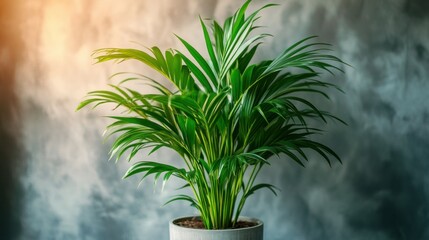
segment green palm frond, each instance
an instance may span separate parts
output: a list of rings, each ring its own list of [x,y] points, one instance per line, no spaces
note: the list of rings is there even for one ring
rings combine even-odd
[[[268,4],[248,15],[246,13],[251,0],[247,0],[231,17],[226,19],[223,25],[213,20],[210,27],[200,18],[208,59],[189,42],[177,36],[189,54],[172,49],[162,52],[157,46],[145,50],[114,48],[106,48],[94,51],[96,62],[136,60],[151,68],[174,85],[172,90],[167,84],[140,74],[118,73],[113,76],[123,78],[118,85],[110,85],[110,89],[89,92],[87,98],[78,105],[77,110],[90,105],[94,108],[106,104],[111,104],[113,108],[125,110],[121,114],[109,117],[114,121],[107,127],[107,137],[115,137],[110,153],[117,161],[124,157],[131,162],[142,149],[150,149],[150,154],[162,148],[169,148],[178,153],[185,163],[185,169],[156,161],[142,160],[131,166],[124,176],[142,175],[142,180],[152,175],[156,180],[162,178],[163,184],[173,176],[183,180],[193,192],[194,196],[178,194],[167,203],[178,200],[188,201],[199,211],[206,227],[210,229],[228,228],[234,225],[248,197],[260,189],[266,189],[276,193],[276,188],[268,183],[256,183],[256,178],[261,168],[269,163],[272,155],[283,155],[303,166],[309,160],[308,151],[314,151],[331,166],[333,159],[341,161],[338,155],[329,147],[312,139],[313,135],[322,133],[321,129],[315,128],[310,120],[316,119],[326,123],[328,119],[344,122],[329,112],[322,110],[307,96],[314,96],[329,99],[328,89],[338,87],[323,79],[327,72],[342,71],[343,61],[330,54],[329,44],[314,42],[315,37],[306,38],[287,48],[276,58],[255,63],[251,62],[263,40],[268,34],[253,34],[260,13],[264,9],[275,5]],[[144,94],[125,86],[131,81],[139,81],[154,89],[156,93]]]

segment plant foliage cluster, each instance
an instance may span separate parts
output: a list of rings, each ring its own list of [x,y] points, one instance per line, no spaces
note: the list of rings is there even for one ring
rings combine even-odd
[[[185,39],[178,38],[187,50],[187,54],[176,50],[161,51],[157,46],[144,51],[136,49],[110,48],[95,50],[96,62],[137,60],[155,70],[172,83],[175,88],[145,76],[136,74],[117,85],[110,85],[111,90],[99,90],[90,92],[77,108],[80,109],[90,104],[94,107],[108,103],[126,109],[126,113],[110,117],[115,121],[106,128],[109,136],[114,135],[115,139],[110,154],[118,159],[125,155],[130,162],[141,149],[151,149],[151,153],[166,147],[177,152],[186,164],[185,168],[154,161],[138,161],[126,171],[125,178],[140,173],[143,179],[149,176],[166,181],[173,176],[183,180],[192,191],[193,195],[178,194],[170,200],[188,200],[200,213],[206,228],[211,229],[222,229],[234,226],[247,199],[256,191],[264,188],[275,192],[274,186],[266,183],[257,183],[256,178],[262,167],[269,163],[270,156],[284,154],[303,167],[308,158],[306,152],[312,149],[331,165],[331,158],[340,160],[333,150],[319,142],[310,139],[312,135],[317,134],[322,130],[310,126],[310,119],[319,119],[325,122],[330,118],[338,119],[327,112],[321,110],[305,96],[316,94],[328,99],[327,89],[335,86],[319,79],[319,75],[325,71],[342,70],[337,66],[345,63],[329,53],[329,44],[314,42],[314,37],[304,39],[289,47],[276,58],[255,63],[252,60],[261,42],[269,34],[254,34],[259,11],[274,5],[269,4],[247,15],[246,11],[252,0],[248,0],[222,25],[212,20],[210,27],[200,18],[207,54],[207,59]],[[141,81],[157,91],[152,94],[144,94],[125,86],[129,80]],[[295,73],[291,72],[292,68],[300,70]]]

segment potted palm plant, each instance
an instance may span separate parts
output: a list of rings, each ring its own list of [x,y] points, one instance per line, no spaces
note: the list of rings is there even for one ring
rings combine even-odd
[[[203,37],[205,41],[207,58],[184,39],[177,37],[189,53],[169,49],[163,53],[157,46],[144,51],[136,49],[106,48],[94,51],[96,62],[136,60],[157,71],[169,84],[154,80],[144,75],[137,74],[133,77],[127,77],[117,85],[110,85],[111,90],[100,90],[89,92],[86,99],[81,102],[77,109],[90,105],[94,107],[108,103],[127,110],[109,118],[114,120],[107,128],[108,136],[115,136],[110,154],[118,159],[126,156],[131,161],[140,150],[149,148],[151,153],[167,148],[174,150],[185,164],[181,167],[157,161],[139,161],[134,163],[125,174],[124,178],[139,174],[144,179],[150,176],[167,182],[172,176],[185,182],[184,186],[192,191],[192,195],[178,194],[169,201],[187,200],[199,212],[199,216],[176,219],[170,222],[170,239],[201,239],[206,235],[210,239],[262,239],[262,221],[239,216],[247,200],[256,190],[267,189],[275,193],[275,187],[267,183],[257,183],[257,176],[263,166],[269,165],[270,156],[283,154],[303,166],[308,159],[306,150],[313,150],[331,165],[331,158],[341,161],[335,152],[320,142],[311,139],[312,135],[320,133],[320,129],[311,126],[310,120],[319,119],[325,122],[328,118],[341,121],[330,113],[319,109],[307,96],[313,94],[328,98],[326,89],[336,86],[319,79],[323,71],[342,70],[337,66],[344,64],[340,59],[327,53],[328,44],[314,42],[314,36],[304,39],[287,48],[277,58],[254,63],[252,60],[261,42],[269,34],[254,34],[255,23],[261,10],[274,5],[269,4],[249,14],[245,12],[252,0],[248,0],[230,17],[222,25],[212,20],[210,32],[204,20],[200,19]],[[145,94],[126,86],[129,80],[141,81],[154,89],[155,93]]]

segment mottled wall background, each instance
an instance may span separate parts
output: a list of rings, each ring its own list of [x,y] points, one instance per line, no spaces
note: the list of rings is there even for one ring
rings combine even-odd
[[[161,207],[178,183],[171,181],[163,192],[149,181],[137,189],[138,179],[120,180],[129,164],[107,162],[108,143],[103,145],[101,136],[106,120],[99,117],[105,112],[73,111],[87,91],[105,87],[109,75],[117,71],[141,69],[136,63],[92,65],[91,50],[103,47],[136,47],[133,41],[149,46],[181,48],[173,33],[179,34],[202,48],[202,40],[197,19],[198,14],[222,20],[240,5],[241,1],[214,0],[206,1],[185,0],[169,1],[60,0],[16,1],[1,0],[0,5],[0,216],[0,239],[168,239],[168,220],[174,217],[196,213],[183,203]],[[275,37],[267,41],[259,53],[259,57],[273,56],[293,42],[310,35],[320,35],[320,40],[332,43],[338,56],[354,66],[334,80],[347,94],[335,93],[329,108],[348,122],[348,127],[332,124],[325,127],[328,132],[322,140],[337,150],[344,160],[344,165],[334,164],[331,169],[319,159],[312,159],[305,170],[287,159],[273,159],[272,167],[265,169],[259,179],[275,184],[282,190],[277,198],[265,191],[255,195],[248,204],[244,214],[261,218],[266,223],[265,234],[267,240],[299,239],[367,240],[408,239],[429,239],[429,5],[427,0],[394,0],[380,1],[358,0],[288,0],[279,2],[282,6],[266,10],[260,21]],[[177,161],[176,157],[168,151],[156,156],[165,161]],[[267,2],[255,1],[253,9]]]

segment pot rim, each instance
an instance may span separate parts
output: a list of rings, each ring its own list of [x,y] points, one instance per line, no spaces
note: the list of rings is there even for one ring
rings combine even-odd
[[[259,220],[260,219],[244,216],[239,216],[238,220],[242,220],[254,222],[257,224],[255,226],[239,228],[229,229],[207,229],[191,228],[180,226],[174,223],[177,221],[184,219],[193,218],[200,218],[200,216],[192,215],[194,216],[184,216],[175,218],[169,221],[169,225],[172,227],[189,230],[190,231],[214,231],[218,232],[237,231],[246,231],[246,230],[258,228],[264,225],[263,221]]]

